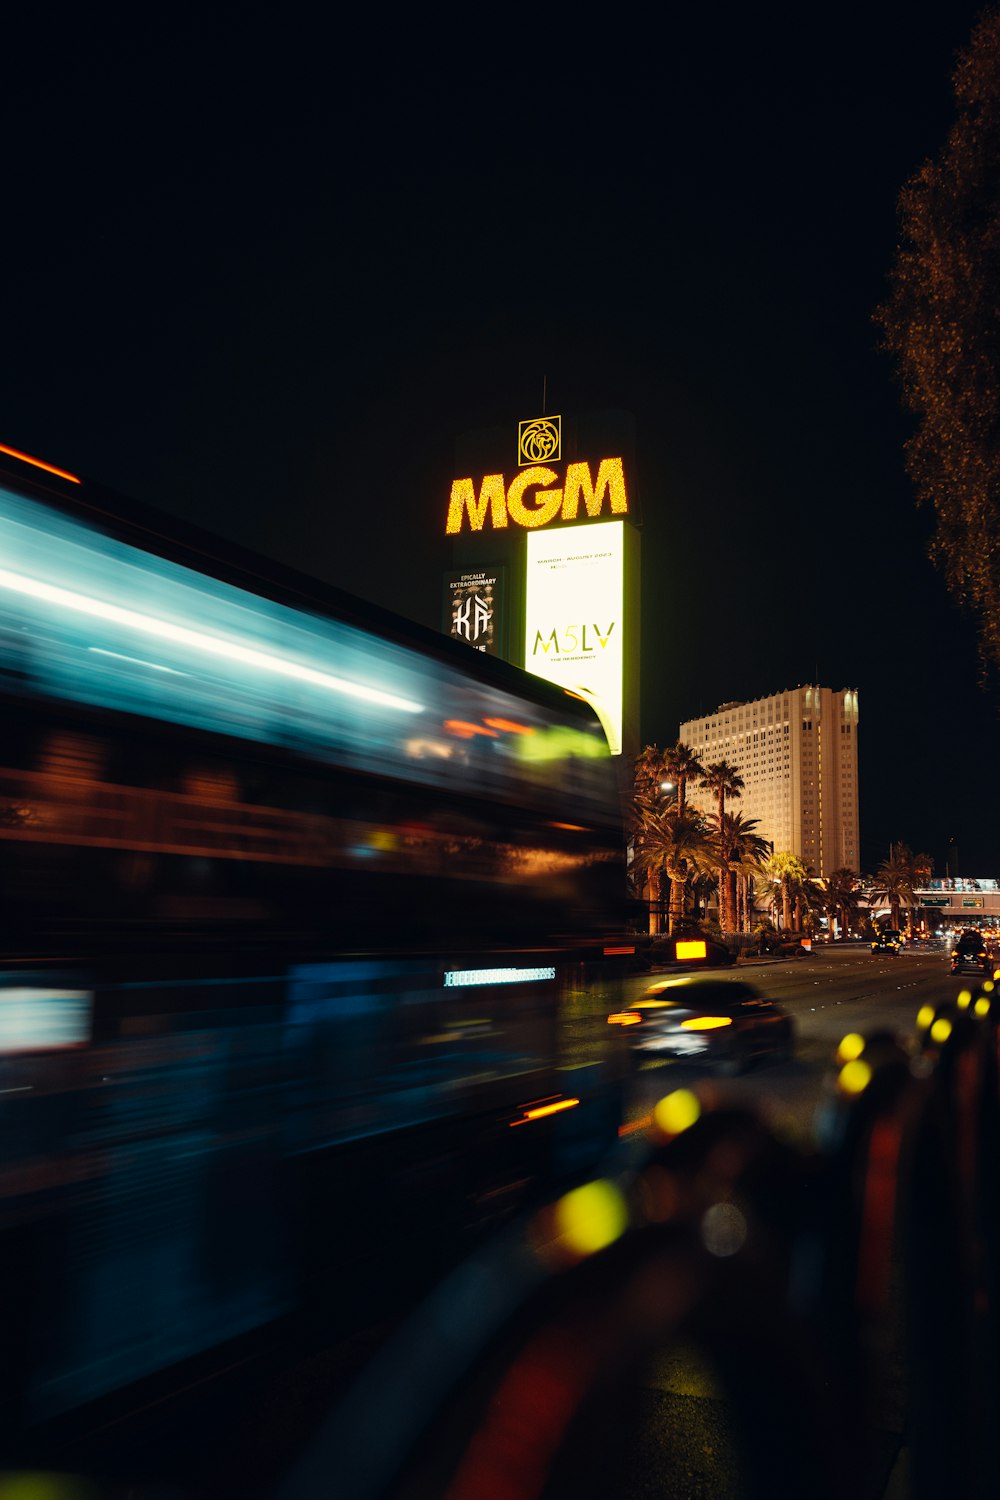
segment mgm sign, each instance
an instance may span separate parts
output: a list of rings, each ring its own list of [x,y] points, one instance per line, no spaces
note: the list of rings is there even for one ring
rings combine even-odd
[[[475,648],[500,655],[590,701],[604,724],[612,754],[619,754],[637,734],[638,628],[638,535],[627,521],[630,507],[624,456],[614,453],[562,462],[562,417],[548,416],[519,423],[516,470],[458,477],[451,483],[444,528],[460,550],[463,563],[482,556],[484,567],[446,575],[446,630]],[[502,605],[509,608],[509,620],[502,620]]]
[[[621,456],[604,457],[594,466],[586,461],[569,463],[559,469],[536,461],[537,454],[545,453],[547,459],[557,459],[561,450],[561,417],[552,417],[519,424],[519,471],[508,480],[503,473],[486,474],[478,483],[470,476],[452,481],[445,534],[455,536],[466,528],[472,532],[501,531],[511,526],[532,530],[554,523],[628,515],[628,505],[623,462]]]

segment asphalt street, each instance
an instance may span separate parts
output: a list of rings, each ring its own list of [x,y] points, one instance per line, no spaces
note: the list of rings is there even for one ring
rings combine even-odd
[[[786,1063],[759,1062],[738,1079],[721,1078],[708,1069],[677,1061],[640,1065],[633,1078],[627,1115],[637,1125],[663,1096],[678,1088],[694,1089],[707,1103],[745,1106],[759,1113],[777,1135],[808,1151],[814,1143],[833,1078],[835,1052],[845,1033],[889,1031],[906,1046],[914,1045],[916,1013],[924,1003],[954,999],[971,977],[951,975],[947,949],[909,950],[892,956],[872,955],[868,946],[853,945],[788,959],[741,961],[734,969],[712,971],[715,978],[751,983],[764,995],[779,1002],[793,1018],[796,1039],[793,1059]],[[640,1412],[639,1437],[626,1466],[614,1478],[615,1493],[623,1500],[728,1500],[741,1493],[739,1444],[731,1410],[712,1367],[699,1348],[674,1345],[656,1352],[634,1394]],[[885,1420],[872,1435],[867,1472],[857,1474],[857,1500],[897,1500],[907,1494],[905,1420],[900,1405],[889,1392]],[[628,979],[625,1000],[633,1001],[663,974]],[[780,1491],[781,1455],[775,1452],[775,1486]]]
[[[748,1105],[760,1111],[773,1129],[809,1144],[839,1043],[846,1033],[890,1031],[905,1041],[913,1041],[917,1011],[927,1002],[954,998],[971,976],[951,976],[947,950],[908,950],[891,956],[871,954],[868,945],[823,948],[806,957],[741,961],[732,969],[712,970],[713,978],[751,983],[766,997],[775,1000],[790,1013],[795,1027],[794,1059],[788,1063],[759,1063],[739,1079],[721,1079],[708,1070],[680,1062],[642,1064],[634,1076],[628,1107],[629,1119],[639,1120],[663,1094],[680,1087],[706,1088],[714,1099]],[[626,979],[624,1002],[635,1001],[651,983],[668,976],[666,972]]]

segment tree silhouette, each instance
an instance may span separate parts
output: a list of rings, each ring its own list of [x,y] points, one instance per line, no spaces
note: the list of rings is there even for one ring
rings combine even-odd
[[[741,797],[745,784],[737,769],[725,760],[711,764],[703,770],[700,787],[714,794],[717,800],[716,828],[721,839],[726,799]],[[726,931],[726,922],[729,917],[727,909],[726,868],[721,864],[718,882],[718,901],[720,930]]]
[[[933,507],[937,524],[929,549],[956,601],[970,608],[978,622],[980,654],[986,670],[1000,667],[1000,297],[1000,80],[1000,10],[994,8],[980,19],[952,77],[959,114],[942,148],[902,189],[898,207],[902,238],[890,282],[890,295],[875,315],[883,330],[885,347],[894,357],[906,404],[919,420],[906,448],[906,463],[919,503]]]

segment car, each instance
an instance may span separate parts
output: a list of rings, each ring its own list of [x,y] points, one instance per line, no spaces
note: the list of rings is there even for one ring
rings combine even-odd
[[[608,1022],[622,1027],[635,1054],[645,1060],[676,1059],[707,1065],[729,1075],[740,1073],[758,1057],[770,1057],[778,1062],[790,1059],[793,1053],[793,1028],[791,1018],[777,1003],[762,996],[754,986],[744,981],[694,975],[664,979],[648,987],[640,998],[623,1011],[609,1015]]]
[[[969,930],[959,936],[951,952],[951,974],[970,971],[989,975],[992,969],[992,962],[988,954],[986,941],[982,933],[977,930]]]
[[[871,943],[871,953],[898,953],[902,946],[899,942],[897,936],[887,931],[877,934]]]
[[[701,968],[731,966],[735,961],[734,955],[722,942],[697,932],[654,938],[648,950],[651,964],[660,967],[679,965],[685,968]]]
[[[788,938],[780,938],[772,939],[767,943],[766,952],[786,957],[804,957],[809,956],[811,949],[811,940],[800,936]]]

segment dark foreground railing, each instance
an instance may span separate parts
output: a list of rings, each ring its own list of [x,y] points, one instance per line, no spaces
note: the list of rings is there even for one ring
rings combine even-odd
[[[1000,1488],[1000,1322],[996,1316],[1000,1259],[1000,1134],[997,1005],[990,985],[920,1014],[912,1047],[887,1034],[843,1039],[813,1145],[807,1149],[781,1140],[752,1112],[711,1108],[684,1090],[667,1097],[601,1176],[521,1222],[457,1272],[383,1348],[331,1414],[280,1491],[283,1500],[313,1500],[317,1495],[495,1500],[613,1495],[636,1450],[644,1369],[650,1358],[675,1345],[696,1348],[712,1367],[737,1445],[731,1473],[720,1476],[719,1494],[758,1497],[990,1497]]]

